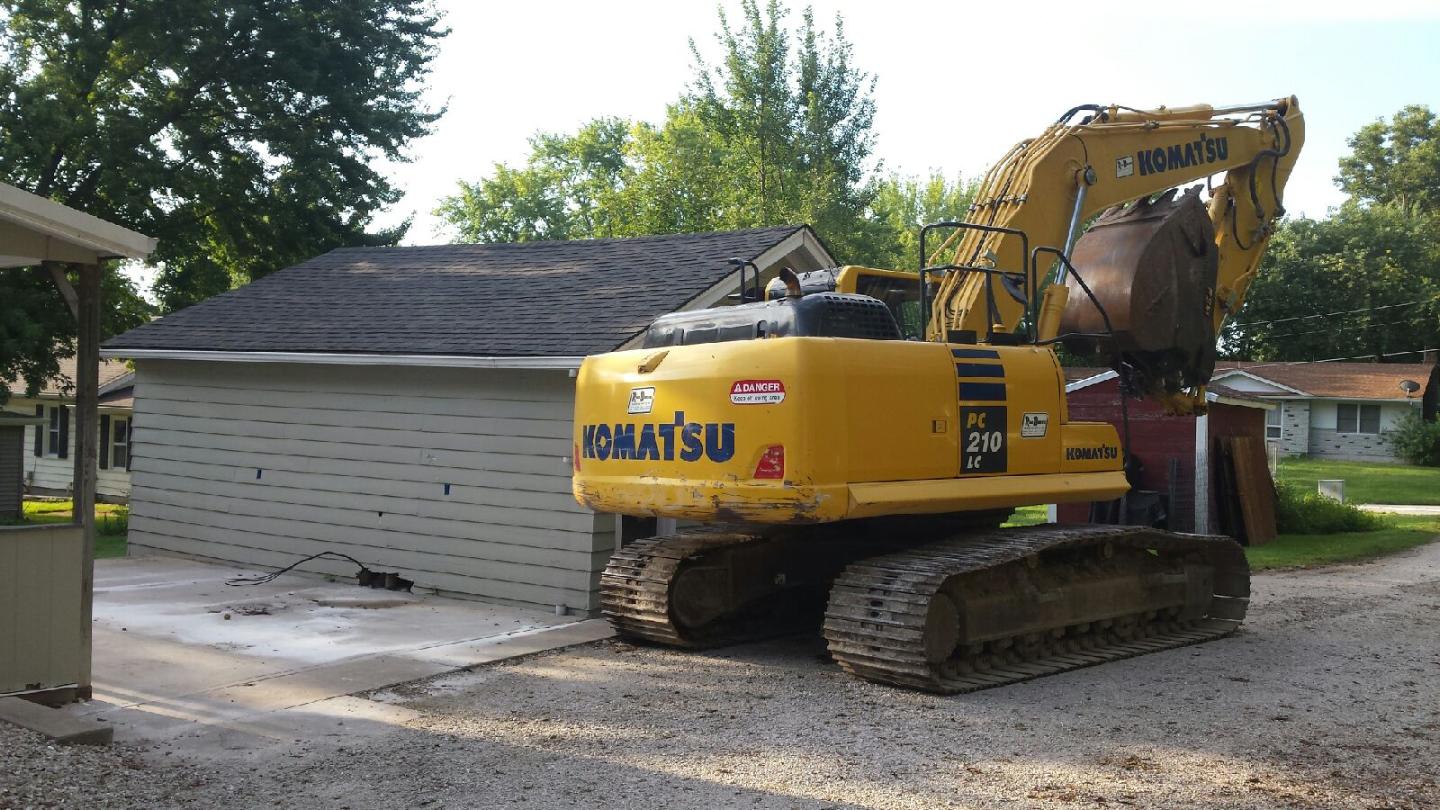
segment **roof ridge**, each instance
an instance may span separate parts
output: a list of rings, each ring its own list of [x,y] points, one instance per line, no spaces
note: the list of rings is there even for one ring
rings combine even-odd
[[[809,226],[805,224],[787,224],[720,231],[680,232],[662,234],[648,234],[620,237],[584,237],[572,239],[552,239],[515,242],[459,242],[418,245],[347,246],[335,248],[314,258],[339,253],[351,253],[371,251],[451,249],[458,248],[479,248],[499,250],[513,249],[521,250],[560,245],[601,245],[655,241],[665,241],[714,237],[750,235],[772,232],[783,232],[787,235]]]

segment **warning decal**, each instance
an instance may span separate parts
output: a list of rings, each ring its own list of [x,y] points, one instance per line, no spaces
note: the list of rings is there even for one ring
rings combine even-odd
[[[731,404],[749,405],[758,404],[774,404],[782,402],[785,398],[785,386],[780,380],[741,380],[733,383],[730,395]]]

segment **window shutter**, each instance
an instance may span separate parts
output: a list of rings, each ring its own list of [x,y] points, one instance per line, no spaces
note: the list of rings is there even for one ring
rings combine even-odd
[[[36,457],[42,457],[44,453],[44,441],[46,432],[46,427],[48,423],[43,422],[32,427],[34,431],[33,454]],[[37,404],[35,407],[36,416],[43,420],[46,416],[45,411],[45,406]]]
[[[131,469],[131,465],[134,455],[135,444],[134,440],[135,434],[135,423],[132,415],[126,426],[126,456],[124,468],[127,472]]]
[[[60,431],[59,442],[58,457],[62,459],[68,458],[69,420],[69,408],[63,405],[57,406],[59,413],[59,425]]]
[[[111,462],[110,431],[111,417],[107,415],[99,415],[99,430],[98,457],[99,469],[109,469]]]

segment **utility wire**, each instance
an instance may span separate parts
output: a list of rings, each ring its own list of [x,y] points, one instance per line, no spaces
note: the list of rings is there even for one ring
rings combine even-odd
[[[1331,327],[1327,328],[1265,336],[1268,341],[1274,341],[1282,339],[1317,334],[1333,334],[1338,330]],[[1354,332],[1362,329],[1375,328],[1412,323],[1414,316],[1409,318],[1381,323],[1370,323],[1362,327],[1355,327]]]
[[[253,576],[241,576],[232,578],[226,581],[225,585],[236,586],[245,586],[263,584],[270,582],[287,572],[306,562],[317,559],[346,560],[357,565],[363,570],[367,570],[365,565],[354,558],[339,552],[331,552],[327,551],[309,556],[281,569],[264,574]]]
[[[1411,354],[1420,354],[1431,351],[1440,351],[1440,349],[1427,347],[1418,349],[1377,354],[1369,353],[1345,357],[1339,357],[1302,361],[1276,361],[1265,363],[1252,363],[1240,365],[1246,361],[1218,361],[1217,366],[1224,366],[1228,363],[1238,363],[1227,368],[1217,368],[1217,373],[1230,370],[1249,371],[1259,368],[1278,366],[1287,366],[1333,362],[1380,357],[1390,357]]]
[[[1406,301],[1400,304],[1383,304],[1377,307],[1362,307],[1357,310],[1341,310],[1330,313],[1317,313],[1312,316],[1305,316],[1285,317],[1281,319],[1245,321],[1234,321],[1234,326],[1239,327],[1264,326],[1274,323],[1289,323],[1289,321],[1317,319],[1325,319],[1325,317],[1346,316],[1352,316],[1359,313],[1376,313],[1381,310],[1392,310],[1399,307],[1413,307],[1419,304],[1427,304],[1440,297],[1440,292],[1427,298],[1422,298],[1416,301]]]

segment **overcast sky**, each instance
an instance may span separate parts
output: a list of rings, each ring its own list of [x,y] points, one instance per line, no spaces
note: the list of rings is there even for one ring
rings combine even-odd
[[[843,16],[857,66],[877,77],[877,155],[887,171],[978,175],[1016,141],[1039,133],[1063,111],[1080,103],[1118,103],[1139,107],[1201,103],[1230,104],[1297,94],[1306,113],[1308,140],[1285,195],[1289,211],[1319,217],[1343,199],[1331,181],[1347,137],[1364,124],[1416,102],[1440,111],[1440,2],[1423,0],[1387,2],[1115,2],[945,2],[814,0],[817,19],[829,29],[837,12]],[[449,106],[432,135],[411,144],[412,163],[392,166],[388,173],[407,195],[379,224],[415,217],[408,244],[448,242],[448,234],[430,212],[460,179],[477,180],[497,162],[523,162],[529,136],[537,131],[567,131],[603,114],[657,122],[693,75],[688,40],[693,37],[706,54],[716,55],[717,4],[710,2],[632,0],[523,2],[439,1],[452,32],[443,42],[427,95],[432,106]],[[937,105],[938,88],[950,88],[947,101]],[[720,4],[737,16],[739,0]]]

